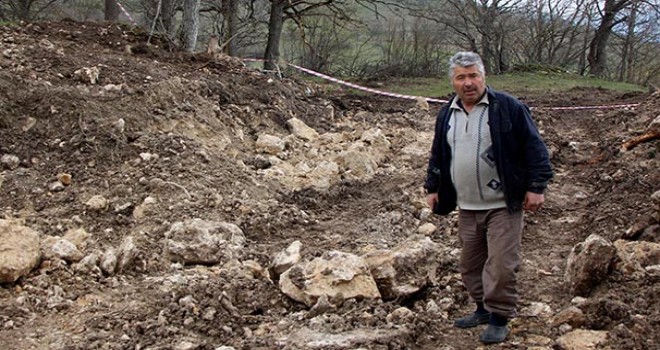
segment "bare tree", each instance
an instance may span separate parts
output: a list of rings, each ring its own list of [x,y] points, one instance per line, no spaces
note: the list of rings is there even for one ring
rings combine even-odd
[[[587,0],[529,0],[516,16],[520,20],[516,21],[526,29],[520,32],[513,44],[517,54],[523,61],[549,65],[554,65],[566,67],[574,63],[580,54],[579,44],[583,34],[584,21],[587,16],[583,6]]]
[[[270,18],[268,28],[268,37],[264,57],[265,61],[264,68],[266,70],[275,70],[277,67],[277,62],[280,56],[280,43],[282,31],[284,23],[285,8],[287,7],[288,0],[271,0]]]
[[[516,30],[517,26],[511,22],[518,2],[513,0],[445,0],[434,2],[428,1],[419,5],[414,1],[406,3],[411,5],[411,14],[418,17],[438,22],[446,26],[458,40],[454,44],[464,49],[480,53],[488,73],[498,73],[507,69],[509,65],[507,47],[509,47],[512,40],[512,32]]]
[[[237,47],[236,43],[237,43],[236,37],[238,34],[239,19],[238,12],[238,0],[223,0],[223,11],[225,19],[225,51],[228,55],[232,56],[236,56]]]
[[[195,50],[199,28],[199,20],[200,0],[184,0],[181,36],[181,40],[184,50],[188,52],[192,52]]]
[[[276,69],[280,54],[280,43],[282,35],[282,31],[285,20],[292,19],[301,27],[303,27],[303,17],[320,9],[324,9],[332,13],[335,18],[343,20],[349,20],[355,17],[355,13],[350,13],[346,10],[346,6],[351,2],[377,12],[377,5],[390,5],[395,6],[395,3],[384,0],[270,0],[271,5],[270,14],[270,18],[268,24],[268,37],[264,57],[266,61],[263,68],[267,70],[272,70]]]
[[[630,8],[630,12],[627,17],[626,26],[626,30],[627,32],[624,38],[622,49],[621,60],[618,80],[622,81],[627,80],[631,81],[634,61],[634,50],[635,30],[637,19],[637,15],[640,5],[639,1],[633,1],[633,2]]]
[[[618,16],[620,12],[634,0],[605,0],[604,8],[600,12],[601,15],[599,24],[590,43],[588,56],[589,68],[591,74],[601,77],[605,75],[607,64],[607,45],[614,26],[626,20],[625,17]]]
[[[4,0],[0,5],[7,9],[6,14],[2,14],[9,19],[14,20],[32,21],[40,16],[47,9],[60,0]]]
[[[120,10],[118,3],[114,0],[105,0],[104,3],[105,7],[104,8],[104,19],[107,21],[111,21],[115,22],[118,21]]]

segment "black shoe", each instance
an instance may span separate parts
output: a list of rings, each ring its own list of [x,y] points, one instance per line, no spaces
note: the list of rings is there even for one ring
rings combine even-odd
[[[485,344],[490,344],[499,343],[503,342],[506,338],[509,332],[508,326],[497,326],[489,324],[483,332],[480,337],[481,342]]]
[[[478,313],[473,313],[467,316],[454,320],[454,327],[461,328],[471,328],[479,326],[477,325],[488,324],[490,317],[490,313],[486,313],[482,314]]]

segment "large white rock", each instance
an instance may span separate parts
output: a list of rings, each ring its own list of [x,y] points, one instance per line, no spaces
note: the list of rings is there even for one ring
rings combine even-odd
[[[446,262],[443,257],[449,254],[443,254],[441,245],[424,236],[412,236],[392,250],[381,250],[367,253],[364,257],[377,284],[383,298],[387,300],[408,296],[435,282],[437,278],[436,274],[440,264]]]
[[[339,165],[337,163],[330,161],[322,161],[314,167],[311,171],[306,174],[306,184],[317,189],[327,189],[333,183],[339,179],[340,170],[339,169]]]
[[[611,242],[597,235],[591,235],[584,241],[574,246],[568,258],[565,274],[565,280],[568,285],[570,291],[573,295],[584,296],[588,296],[592,288],[601,282],[607,275],[614,257],[616,253],[616,249]]]
[[[372,149],[377,149],[378,151],[383,153],[388,151],[391,147],[391,143],[383,133],[381,129],[373,128],[368,130],[364,131],[360,139],[362,141],[369,145],[369,149],[374,150]]]
[[[194,264],[213,265],[232,258],[235,258],[242,248],[245,242],[245,237],[241,229],[234,224],[223,222],[209,221],[196,218],[195,219],[174,223],[166,234],[167,239],[166,244],[166,253],[170,260],[187,264]]]
[[[31,228],[6,220],[0,219],[0,283],[10,283],[14,282],[31,271],[39,263],[40,257],[40,247],[39,234]]]
[[[330,251],[315,259],[310,262],[297,264],[285,271],[280,277],[279,286],[283,293],[295,300],[312,307],[322,295],[327,296],[329,300],[335,303],[340,303],[347,299],[356,298],[362,298],[375,299],[380,298],[380,293],[365,261],[357,255],[336,251]]]
[[[301,120],[296,118],[292,118],[287,121],[287,124],[290,128],[292,133],[296,136],[304,140],[310,141],[318,138],[319,136],[318,132],[309,126]]]
[[[582,350],[599,349],[607,343],[608,331],[579,330],[574,330],[564,335],[557,339],[557,344],[564,350]]]
[[[373,156],[369,153],[352,149],[342,152],[336,156],[335,160],[343,171],[346,177],[350,179],[363,180],[371,179],[374,175],[378,167],[378,165]]]
[[[256,151],[276,155],[283,151],[285,147],[284,141],[280,138],[276,136],[265,134],[261,134],[258,138],[256,142]]]
[[[301,261],[301,251],[302,243],[297,240],[284,250],[279,253],[274,259],[269,268],[270,273],[272,278],[276,279],[285,271],[294,265]]]

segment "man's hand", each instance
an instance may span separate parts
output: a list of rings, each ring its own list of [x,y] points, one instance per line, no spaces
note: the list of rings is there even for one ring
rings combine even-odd
[[[438,193],[429,193],[426,198],[429,206],[432,210],[439,199],[438,197]]]
[[[523,205],[524,210],[526,210],[534,212],[540,209],[542,206],[544,202],[544,195],[531,192],[526,192],[526,193]]]

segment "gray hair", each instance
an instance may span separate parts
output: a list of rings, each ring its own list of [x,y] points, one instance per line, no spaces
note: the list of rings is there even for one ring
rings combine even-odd
[[[458,52],[449,59],[449,78],[452,79],[454,74],[455,68],[460,66],[464,68],[472,66],[476,66],[479,72],[485,77],[485,70],[483,62],[481,58],[477,53],[471,52]]]

